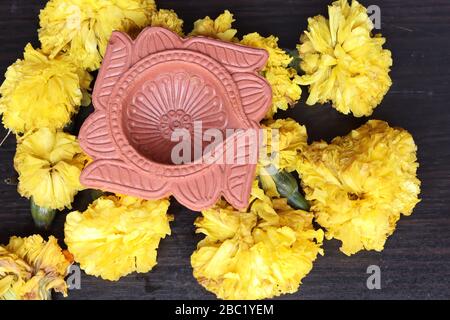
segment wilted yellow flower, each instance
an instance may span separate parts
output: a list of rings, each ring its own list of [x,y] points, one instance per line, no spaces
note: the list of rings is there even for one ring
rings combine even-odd
[[[173,218],[166,213],[170,203],[167,199],[151,201],[143,200],[128,196],[121,196],[104,196],[98,199],[83,213],[75,211],[68,214],[65,225],[65,242],[74,259],[87,274],[101,277],[107,280],[116,281],[121,277],[133,272],[146,273],[156,265],[157,251],[160,240],[171,233],[169,223]]]
[[[183,37],[183,20],[178,17],[174,10],[161,9],[152,13],[151,20],[151,26],[156,27],[163,27],[172,31]]]
[[[12,237],[9,243],[6,247],[0,246],[0,299],[13,300],[47,300],[51,299],[51,290],[62,293],[67,297],[67,286],[64,279],[67,274],[71,262],[66,258],[58,244],[56,239],[51,235],[46,243],[40,235],[34,235],[26,238]]]
[[[72,115],[77,112],[80,105],[83,101],[83,92],[87,101],[87,93],[92,77],[86,72],[78,68],[66,57],[59,56],[51,60],[39,50],[35,50],[29,43],[25,49],[23,60],[18,60],[7,69],[4,82],[0,88],[0,111],[3,115],[3,125],[15,133],[20,133],[42,127],[61,128],[70,122]]]
[[[259,159],[257,173],[264,190],[270,196],[279,196],[275,183],[272,178],[266,170],[269,165],[279,170],[285,170],[291,172],[297,169],[298,163],[298,154],[307,144],[307,136],[306,127],[301,125],[292,119],[288,118],[289,119],[267,120],[260,125],[264,129],[265,137],[265,142],[261,149],[266,153],[266,158],[263,154]]]
[[[256,32],[245,35],[241,41],[241,44],[253,47],[264,49],[270,54],[266,66],[262,72],[265,77],[272,87],[272,107],[267,114],[265,118],[272,118],[278,109],[285,110],[290,106],[294,105],[301,97],[300,78],[294,68],[288,67],[294,57],[292,57],[278,46],[278,38],[272,35],[268,37],[263,37]]]
[[[315,214],[318,223],[327,230],[326,235],[328,239],[335,238],[342,241],[341,251],[349,256],[363,249],[381,251],[384,247],[385,241],[394,231],[401,214],[410,215],[415,205],[419,202],[420,182],[415,175],[419,164],[415,161],[417,148],[411,135],[403,129],[391,128],[385,121],[371,120],[358,129],[343,137],[336,137],[331,144],[317,142],[303,149],[298,169],[307,198],[312,204],[311,209]]]
[[[371,115],[374,109],[382,100],[392,83],[388,73],[392,64],[391,52],[382,47],[386,40],[379,35],[372,36],[373,25],[368,16],[365,8],[356,1],[352,1],[351,7],[346,0],[334,1],[328,8],[329,20],[321,15],[308,19],[308,29],[300,38],[301,44],[297,46],[301,60],[300,68],[306,73],[301,78],[301,84],[310,86],[307,104],[312,105],[331,101],[334,108],[345,114],[352,112],[354,116],[358,117]]]
[[[202,216],[196,220],[197,232],[205,234],[206,238],[199,243],[196,250],[191,257],[191,263],[195,277],[201,285],[222,299],[263,299],[297,291],[302,279],[309,273],[318,253],[322,253],[321,245],[323,238],[323,230],[315,231],[312,225],[312,214],[301,210],[294,210],[287,205],[286,199],[270,199],[255,185],[252,191],[251,205],[246,212],[239,212],[222,202],[210,209],[202,212]]]
[[[99,68],[103,56],[112,31],[134,32],[150,24],[151,13],[156,10],[154,0],[101,0],[50,0],[40,14],[40,22],[39,37],[44,51],[55,57],[60,51],[65,52],[82,67],[91,71]]]
[[[215,38],[225,41],[236,41],[235,37],[237,30],[232,28],[232,24],[235,20],[233,19],[233,15],[227,9],[225,11],[214,20],[213,20],[208,16],[202,19],[200,19],[194,22],[194,27],[192,31],[189,35],[192,36],[204,36],[208,37]]]
[[[42,128],[35,132],[27,135],[18,143],[14,163],[15,168],[19,175],[19,181],[18,190],[21,195],[28,198],[33,197],[34,202],[41,207],[60,210],[65,207],[70,208],[75,195],[79,191],[83,189],[79,179],[80,173],[89,159],[81,150],[75,136],[62,132],[46,128]]]

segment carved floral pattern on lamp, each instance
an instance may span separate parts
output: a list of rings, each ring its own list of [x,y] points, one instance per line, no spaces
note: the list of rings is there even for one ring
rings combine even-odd
[[[80,145],[94,160],[83,172],[80,179],[85,186],[152,199],[173,195],[181,203],[192,210],[200,210],[212,206],[221,195],[236,208],[246,208],[255,173],[256,161],[251,161],[252,140],[240,147],[242,152],[235,152],[234,161],[209,163],[201,160],[211,154],[202,154],[199,158],[194,156],[190,163],[175,165],[171,160],[171,152],[178,142],[171,139],[173,132],[182,128],[194,136],[210,129],[219,129],[226,137],[223,142],[213,146],[211,152],[225,153],[231,149],[236,151],[237,141],[259,128],[259,121],[264,117],[271,102],[271,88],[265,79],[257,73],[265,66],[268,55],[266,51],[202,37],[182,38],[166,29],[152,27],[144,30],[134,42],[125,33],[113,32],[94,88],[93,99],[95,111],[84,123],[79,135]],[[242,129],[230,136],[225,135],[226,129]],[[201,123],[201,132],[197,132],[196,123]],[[208,145],[202,142],[202,148]]]

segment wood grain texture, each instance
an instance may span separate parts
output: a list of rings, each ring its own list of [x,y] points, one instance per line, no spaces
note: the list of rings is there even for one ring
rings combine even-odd
[[[450,255],[450,112],[448,108],[450,97],[450,44],[448,40],[450,32],[450,4],[448,0],[410,1],[393,0],[372,2],[365,0],[364,5],[375,4],[381,6],[382,32],[387,38],[387,48],[393,51],[394,63],[392,73],[393,85],[382,103],[371,118],[386,120],[392,125],[403,127],[412,133],[419,148],[418,156],[420,162],[419,177],[422,182],[421,200],[411,217],[402,217],[395,233],[388,239],[383,253],[363,252],[349,258],[338,251],[339,242],[327,241],[324,246],[326,255],[318,258],[310,275],[305,278],[299,292],[293,295],[285,295],[282,299],[450,299]],[[83,274],[81,289],[71,291],[68,299],[214,299],[213,295],[205,291],[192,276],[189,259],[200,237],[195,235],[192,223],[197,215],[174,203],[169,210],[176,215],[172,230],[173,235],[162,242],[159,252],[158,264],[151,273],[141,275],[133,274],[117,282],[107,282]],[[245,0],[210,1],[187,0],[167,0],[160,3],[161,7],[174,9],[185,21],[185,30],[189,30],[195,20],[206,15],[215,16],[227,8],[234,13],[240,35],[258,30],[262,35],[275,34],[279,36],[281,47],[294,48],[301,31],[305,29],[308,17],[326,12],[327,0],[303,1]],[[1,0],[0,5],[0,69],[2,74],[10,64],[20,57],[27,42],[37,43],[38,14],[45,1]],[[13,175],[14,138],[10,137],[0,151],[0,242],[4,244],[11,235],[25,236],[35,232],[29,211],[28,201],[19,197],[14,186],[4,184],[2,180]],[[340,114],[328,106],[310,108],[304,104],[306,93],[295,108],[277,116],[289,116],[306,125],[311,140],[322,139],[328,140],[337,135],[343,135],[365,122],[366,118],[358,119]],[[366,289],[367,267],[373,263],[381,267],[382,290],[371,290]],[[62,239],[63,214],[59,214],[51,232]],[[2,128],[0,135],[6,134]]]

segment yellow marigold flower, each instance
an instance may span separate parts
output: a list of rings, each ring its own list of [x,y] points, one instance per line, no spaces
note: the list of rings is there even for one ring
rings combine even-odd
[[[92,77],[86,72],[78,68],[67,57],[59,56],[51,60],[39,50],[35,50],[29,43],[25,49],[23,60],[18,60],[6,70],[5,80],[0,88],[0,111],[3,115],[3,125],[15,133],[20,133],[42,127],[61,128],[70,122],[72,115],[77,112],[81,102],[89,102],[87,93]],[[83,91],[85,95],[83,100]]]
[[[154,12],[151,17],[151,26],[157,27],[163,27],[172,31],[183,37],[183,20],[178,17],[174,10],[161,9]]]
[[[279,109],[286,110],[291,106],[293,106],[297,103],[301,96],[300,78],[294,68],[274,67],[267,69],[264,75],[272,87],[272,106],[265,117],[271,119],[273,116]]]
[[[269,174],[265,169],[269,166],[273,166],[277,169],[291,172],[297,169],[298,163],[298,154],[307,144],[307,136],[306,127],[301,125],[291,118],[286,119],[270,120],[264,121],[261,125],[264,130],[265,138],[263,149],[266,155],[262,155],[259,160],[257,174],[266,193],[270,196],[279,196],[275,183]]]
[[[363,249],[381,251],[387,239],[394,231],[401,214],[410,215],[415,205],[419,202],[420,182],[415,175],[419,164],[415,161],[417,148],[411,135],[403,129],[391,128],[385,121],[371,120],[358,129],[343,137],[337,137],[331,143],[317,142],[303,149],[298,169],[307,198],[312,204],[311,209],[315,214],[318,223],[327,230],[326,235],[328,239],[335,238],[342,241],[341,251],[349,256]]]
[[[194,22],[194,27],[189,36],[203,36],[215,38],[225,41],[236,41],[235,37],[237,30],[232,28],[232,24],[234,21],[233,14],[226,10],[225,11],[214,20],[213,20],[208,16],[202,19],[200,19]]]
[[[315,231],[312,225],[312,214],[301,210],[294,210],[287,205],[286,199],[271,199],[265,195],[263,191],[256,186],[252,190],[251,207],[245,212],[239,212],[222,202],[210,209],[202,212],[202,216],[196,220],[197,232],[205,234],[206,238],[199,243],[196,250],[191,257],[191,263],[194,275],[201,285],[222,299],[263,299],[297,291],[302,279],[309,273],[318,253],[322,253],[321,245],[323,238],[323,230]]]
[[[371,115],[374,109],[382,100],[392,83],[389,74],[392,63],[391,52],[382,47],[386,40],[379,35],[372,36],[373,25],[368,16],[365,8],[356,1],[352,1],[351,7],[346,0],[334,1],[328,8],[329,20],[321,15],[308,19],[308,29],[300,38],[301,44],[297,46],[301,60],[300,67],[306,73],[301,78],[301,84],[310,86],[307,104],[312,105],[331,101],[334,108],[345,114],[352,112],[354,116],[358,117]]]
[[[269,56],[266,67],[261,71],[272,87],[272,107],[267,114],[265,118],[272,118],[278,109],[285,110],[290,106],[294,105],[301,97],[300,78],[294,68],[288,67],[293,58],[285,51],[278,47],[278,38],[272,35],[268,37],[263,37],[256,32],[245,35],[241,41],[241,44],[264,49],[269,52]]]
[[[278,46],[278,38],[272,35],[268,37],[263,37],[256,32],[245,35],[240,42],[244,45],[248,46],[253,47],[264,49],[269,53],[269,57],[266,66],[269,67],[287,67],[291,62],[293,58],[286,52]]]
[[[161,239],[170,234],[169,222],[174,219],[167,213],[170,201],[166,199],[151,201],[143,200],[133,197],[116,195],[118,196],[104,196],[98,199],[83,213],[75,211],[68,214],[65,225],[65,241],[76,262],[80,263],[80,267],[88,274],[100,277],[107,280],[116,281],[121,277],[133,272],[145,273],[151,270],[156,264],[158,246]]]
[[[21,195],[28,198],[33,197],[34,202],[41,207],[60,210],[65,207],[70,208],[75,195],[79,191],[83,189],[79,181],[79,177],[81,172],[88,160],[79,146],[75,136],[62,132],[53,130],[46,128],[42,128],[35,132],[27,135],[18,143],[14,163],[15,168],[19,175],[19,181],[18,190]]]
[[[40,23],[39,36],[43,50],[53,58],[60,52],[67,52],[70,57],[85,69],[92,71],[99,68],[103,56],[112,31],[134,32],[150,24],[151,13],[157,9],[153,0],[78,0],[50,0],[40,14]]]
[[[52,235],[47,242],[39,235],[34,235],[26,238],[12,237],[9,243],[6,247],[0,246],[0,299],[13,300],[47,300],[51,299],[51,290],[62,293],[67,297],[67,286],[64,279],[66,275],[71,262],[67,260],[56,240]]]
[[[261,158],[260,164],[264,166],[270,164],[274,165],[278,168],[283,169],[289,172],[296,170],[298,159],[298,154],[307,144],[307,134],[306,127],[301,125],[294,120],[289,118],[286,119],[266,120],[260,123],[266,138],[265,144],[267,155],[268,157],[272,155],[273,157],[269,158]]]

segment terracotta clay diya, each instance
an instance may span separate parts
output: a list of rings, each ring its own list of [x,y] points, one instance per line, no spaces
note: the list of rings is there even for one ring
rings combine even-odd
[[[93,92],[94,113],[90,115],[83,125],[79,137],[81,148],[95,160],[83,170],[80,179],[85,186],[150,199],[155,199],[172,195],[181,203],[192,210],[201,210],[211,206],[222,196],[236,208],[246,208],[255,173],[256,161],[252,160],[251,150],[255,145],[251,142],[240,144],[236,142],[250,131],[259,129],[259,122],[265,115],[271,103],[271,89],[267,81],[257,73],[265,65],[268,55],[266,51],[202,37],[182,38],[166,29],[154,27],[144,29],[134,42],[127,34],[116,32],[112,34]],[[178,142],[170,138],[177,128],[194,135],[205,133],[209,129],[217,129],[226,136],[221,143],[200,142],[202,149],[210,145],[210,151],[199,156],[193,155],[189,163],[175,164],[172,155],[173,148]],[[232,161],[204,161],[207,156],[227,153],[232,149]],[[231,129],[239,129],[228,136],[224,134]],[[193,141],[193,148],[198,147],[198,141]],[[196,128],[197,123],[201,123],[201,129]]]

